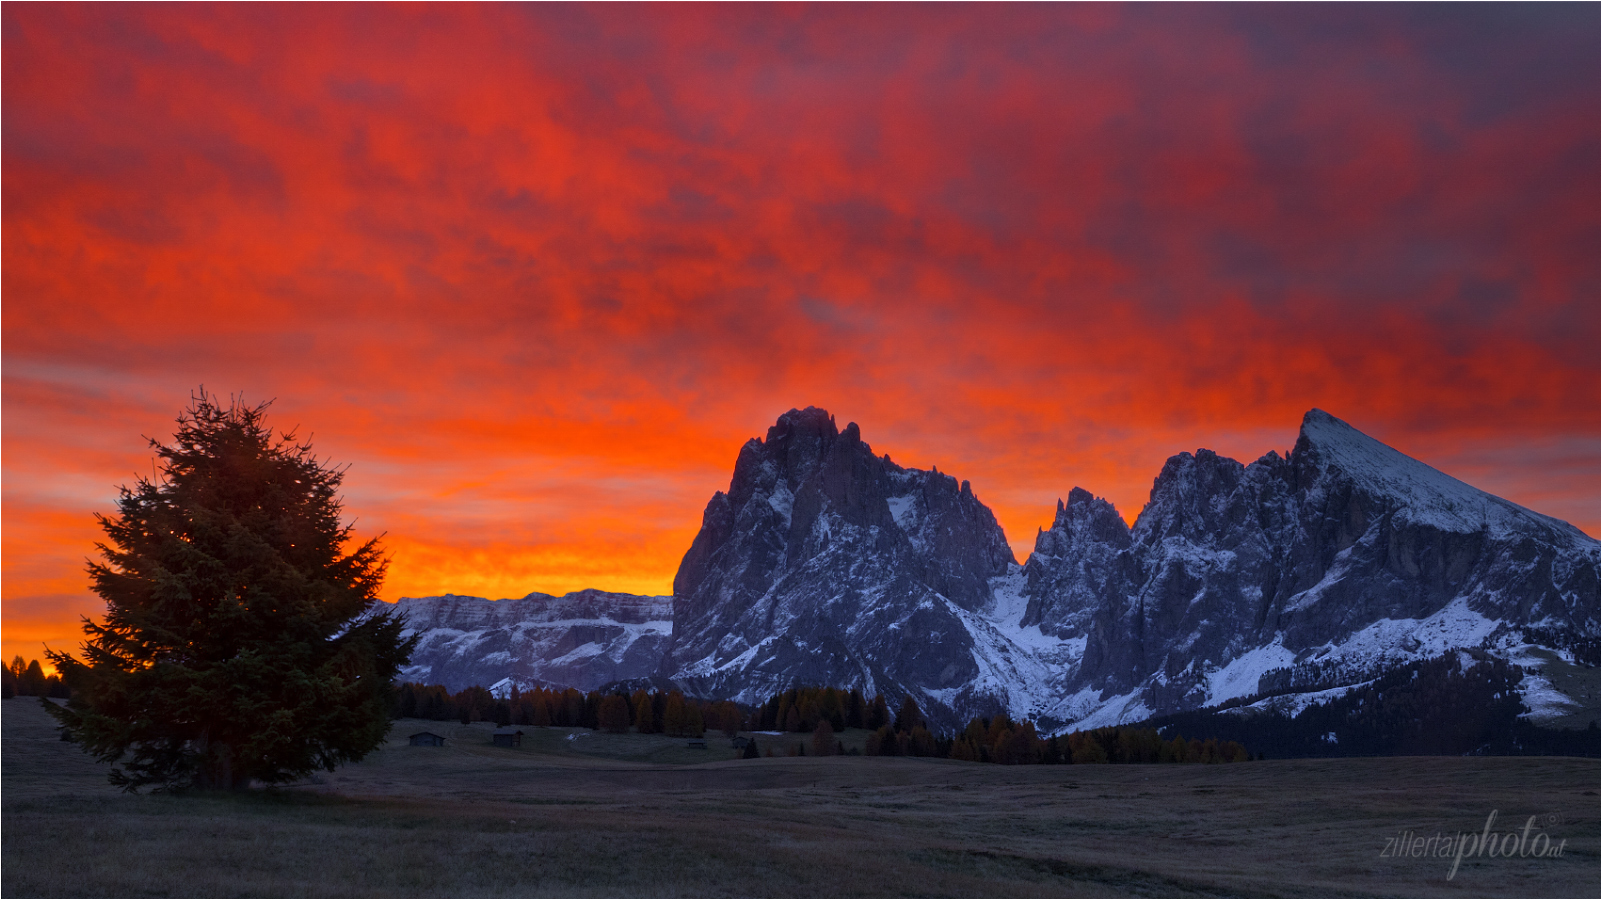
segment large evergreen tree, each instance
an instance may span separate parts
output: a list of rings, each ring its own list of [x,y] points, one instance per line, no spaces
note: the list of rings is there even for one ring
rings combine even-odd
[[[413,648],[397,615],[373,612],[386,563],[376,539],[355,544],[336,495],[344,472],[319,461],[291,432],[275,438],[264,420],[267,404],[251,407],[236,400],[225,407],[203,390],[180,417],[173,444],[151,440],[162,474],[121,489],[116,517],[97,517],[108,537],[90,571],[93,590],[108,604],[104,623],[84,619],[83,658],[48,652],[74,693],[68,706],[50,709],[87,753],[112,764],[111,781],[128,789],[194,787],[241,789],[252,781],[281,782],[359,759],[382,743],[389,728],[390,684]]]
[[[597,711],[597,720],[599,729],[610,733],[623,734],[627,733],[629,726],[629,710],[628,699],[621,695],[608,695],[600,701]]]

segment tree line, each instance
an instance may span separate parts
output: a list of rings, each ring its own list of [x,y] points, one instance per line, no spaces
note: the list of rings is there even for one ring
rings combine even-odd
[[[639,733],[701,738],[707,730],[722,731],[731,737],[748,726],[748,714],[732,701],[707,701],[685,697],[679,690],[665,692],[639,689],[629,694],[536,687],[523,691],[514,685],[506,696],[498,697],[479,685],[451,694],[444,686],[405,682],[396,689],[393,713],[396,717],[443,721],[456,720],[466,724],[479,721],[492,722],[498,726],[575,727],[625,734],[632,728]]]
[[[1243,744],[1233,741],[1186,739],[1180,734],[1166,740],[1157,729],[1126,726],[1113,726],[1041,738],[1029,721],[1015,722],[1003,714],[988,718],[975,718],[952,743],[947,758],[1006,764],[1190,763],[1210,764],[1242,762],[1254,759]]]
[[[864,699],[859,691],[830,688],[797,688],[773,696],[752,715],[760,731],[812,732],[812,754],[829,755],[844,750],[834,734],[842,727],[869,729],[865,755],[927,757],[1004,764],[1180,763],[1223,763],[1248,761],[1253,757],[1242,744],[1233,740],[1165,738],[1153,728],[1111,727],[1042,738],[1031,721],[1016,722],[1004,714],[975,718],[957,735],[937,736],[929,728],[914,698],[905,696],[892,720],[883,696]],[[805,754],[807,745],[801,742],[791,753]]]
[[[858,689],[799,687],[778,693],[752,709],[731,702],[687,698],[679,690],[625,693],[536,687],[498,697],[479,685],[451,694],[444,686],[405,682],[395,691],[395,717],[536,726],[574,727],[611,732],[701,737],[709,730],[732,736],[741,731],[794,733],[809,736],[797,742],[768,741],[764,755],[754,741],[746,747],[746,758],[784,754],[828,756],[848,753],[838,734],[847,729],[869,730],[864,749],[851,748],[850,754],[943,758],[1000,764],[1221,763],[1248,761],[1253,756],[1235,740],[1164,738],[1156,729],[1121,726],[1041,738],[1032,722],[1015,721],[1005,714],[975,718],[956,735],[935,735],[912,696],[903,698],[893,716],[884,696],[865,697]]]
[[[1546,729],[1528,720],[1518,689],[1524,669],[1495,657],[1464,659],[1468,654],[1450,653],[1391,670],[1334,698],[1308,706],[1293,715],[1265,711],[1246,716],[1217,707],[1165,715],[1139,723],[1145,726],[1180,729],[1214,738],[1245,741],[1280,758],[1423,755],[1598,755],[1598,731],[1595,720],[1584,730]]]
[[[64,699],[70,698],[71,693],[58,674],[45,675],[39,660],[26,661],[18,654],[10,664],[0,669],[0,698],[9,699],[18,696],[50,697]]]

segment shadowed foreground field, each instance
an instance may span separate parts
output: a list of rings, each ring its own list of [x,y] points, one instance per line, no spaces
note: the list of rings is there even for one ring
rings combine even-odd
[[[51,722],[30,698],[3,703],[3,892],[5,896],[631,896],[1062,896],[1095,895],[1598,896],[1598,770],[1595,760],[1415,758],[1272,761],[1216,766],[997,766],[946,761],[852,757],[731,760],[727,740],[709,736],[709,750],[691,750],[675,739],[532,728],[521,749],[492,748],[487,727],[412,721],[397,722],[390,745],[366,761],[311,783],[237,797],[125,795],[106,785],[103,768],[57,737]],[[1529,816],[1566,845],[1561,858],[1468,858],[1450,881],[1451,859],[1381,857],[1389,839],[1406,830],[1420,836],[1480,832],[1494,809],[1499,831],[1521,829]],[[410,748],[404,735],[430,729],[450,738],[445,748]]]

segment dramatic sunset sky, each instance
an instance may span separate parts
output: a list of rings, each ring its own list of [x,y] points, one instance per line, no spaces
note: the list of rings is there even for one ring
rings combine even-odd
[[[195,387],[274,402],[272,422],[310,435],[321,456],[347,464],[345,507],[363,537],[382,533],[393,558],[384,597],[455,592],[498,597],[590,587],[665,594],[713,491],[726,488],[738,448],[791,406],[823,406],[897,461],[964,477],[997,513],[1021,562],[1073,485],[1109,498],[1132,521],[1167,456],[1204,446],[1245,461],[1293,445],[1302,413],[1315,406],[1467,482],[1599,533],[1599,10],[1598,5],[706,6],[4,5],[3,14],[3,601],[5,658],[77,646],[77,616],[102,612],[83,571],[118,488],[153,468],[143,436],[165,438]]]

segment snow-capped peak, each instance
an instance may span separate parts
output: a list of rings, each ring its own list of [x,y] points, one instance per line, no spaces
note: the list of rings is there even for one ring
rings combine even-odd
[[[1402,502],[1410,520],[1460,534],[1487,530],[1500,535],[1536,526],[1583,546],[1597,543],[1575,526],[1533,511],[1469,485],[1372,438],[1343,421],[1319,409],[1312,409],[1304,416],[1296,453],[1313,450],[1325,470],[1335,469],[1372,493],[1391,496]]]

